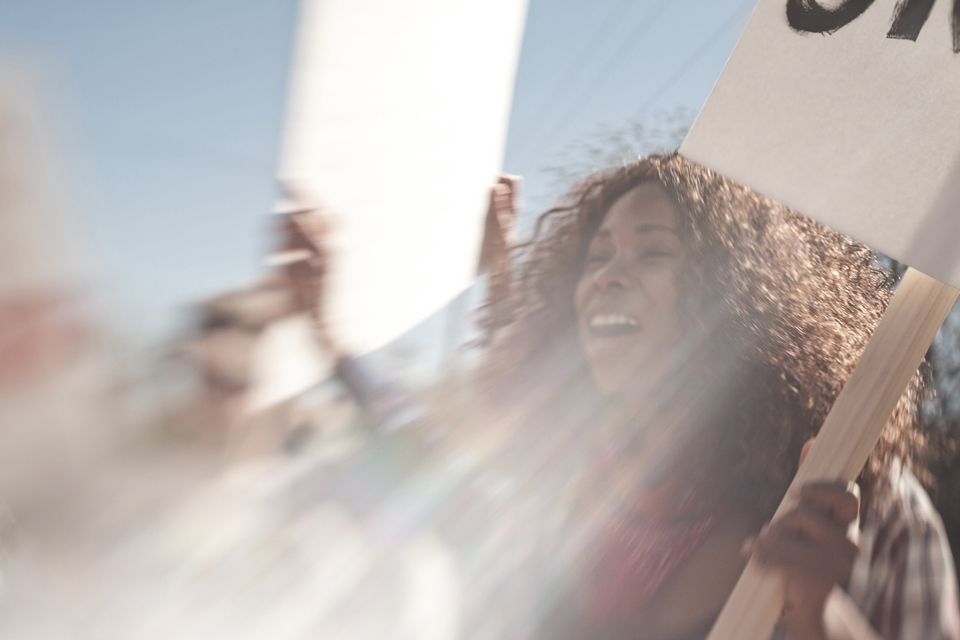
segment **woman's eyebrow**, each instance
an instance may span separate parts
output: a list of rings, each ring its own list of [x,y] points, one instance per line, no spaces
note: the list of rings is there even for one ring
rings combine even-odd
[[[636,232],[641,234],[652,233],[659,231],[668,232],[678,236],[678,230],[674,227],[668,225],[655,223],[644,223],[636,226]]]

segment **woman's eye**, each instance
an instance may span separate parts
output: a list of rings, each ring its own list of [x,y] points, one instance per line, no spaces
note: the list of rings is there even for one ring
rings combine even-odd
[[[673,252],[668,250],[658,249],[653,249],[643,252],[641,257],[645,259],[673,258],[677,255]]]

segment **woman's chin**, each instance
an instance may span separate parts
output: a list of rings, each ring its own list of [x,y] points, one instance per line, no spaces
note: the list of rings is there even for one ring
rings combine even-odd
[[[648,372],[637,372],[635,368],[592,365],[591,371],[593,381],[600,393],[607,396],[628,397],[634,397],[644,395],[650,391],[653,382]]]

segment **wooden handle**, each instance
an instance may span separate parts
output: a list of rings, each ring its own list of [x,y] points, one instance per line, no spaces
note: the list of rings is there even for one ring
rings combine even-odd
[[[815,481],[853,480],[858,476],[887,421],[958,295],[957,290],[911,268],[904,275],[880,323],[826,419],[812,447],[791,484],[791,489]],[[754,561],[750,561],[728,599],[706,640],[767,640],[775,627],[783,605],[783,579],[775,573],[761,571]],[[775,520],[796,506],[788,491],[775,514]]]

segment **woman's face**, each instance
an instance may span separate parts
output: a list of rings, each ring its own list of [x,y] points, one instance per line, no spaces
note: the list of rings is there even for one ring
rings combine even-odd
[[[679,215],[675,204],[662,186],[655,182],[646,182],[626,193],[612,205],[589,246],[585,267],[575,291],[575,302],[579,337],[596,385],[605,393],[620,393],[633,389],[640,390],[662,374],[670,353],[682,335],[678,315],[678,272],[686,251],[678,235]]]

